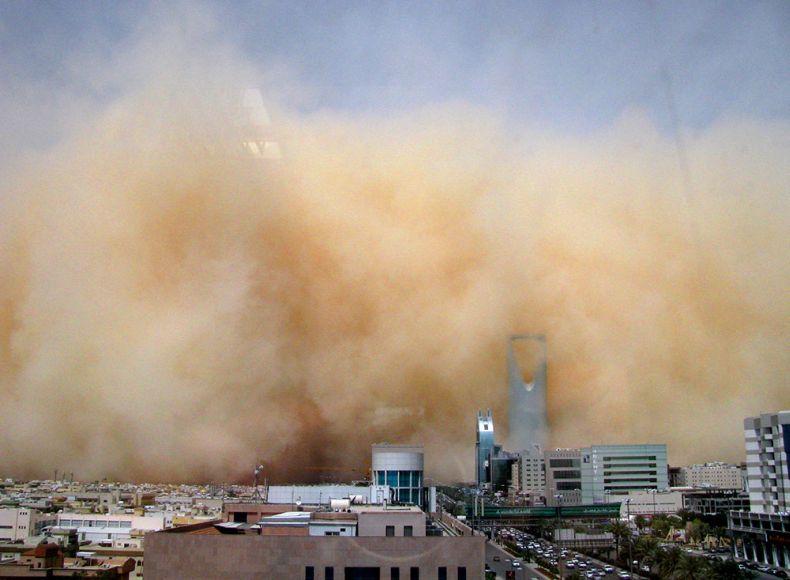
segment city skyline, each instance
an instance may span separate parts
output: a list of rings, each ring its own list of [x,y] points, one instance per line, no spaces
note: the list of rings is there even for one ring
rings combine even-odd
[[[584,7],[544,2],[481,4],[327,3],[119,4],[99,10],[89,2],[0,4],[0,217],[0,437],[5,443],[0,472],[15,477],[47,476],[56,467],[91,479],[178,480],[244,479],[257,461],[277,466],[284,481],[336,467],[359,468],[372,441],[422,442],[432,461],[430,478],[474,480],[474,413],[481,408],[508,417],[507,338],[520,332],[545,335],[548,346],[547,410],[552,447],[651,442],[666,444],[673,464],[743,460],[742,418],[790,408],[790,270],[785,239],[790,227],[790,41],[787,3],[663,5],[603,3]],[[243,109],[246,89],[259,89],[266,106],[265,140],[278,155],[251,159]]]

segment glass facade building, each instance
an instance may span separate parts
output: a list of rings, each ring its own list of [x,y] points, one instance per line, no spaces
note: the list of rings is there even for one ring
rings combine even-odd
[[[485,413],[478,411],[477,418],[476,447],[476,482],[478,487],[491,483],[491,459],[494,454],[495,445],[494,426],[491,410],[490,409]]]
[[[423,495],[424,450],[422,445],[394,445],[385,443],[372,445],[372,462],[373,480],[378,485],[389,485],[391,492],[390,501],[407,504],[422,505]]]
[[[625,493],[629,491],[650,490],[663,490],[668,488],[667,449],[665,444],[645,444],[643,445],[604,445],[588,447],[581,450],[581,464],[582,498],[583,504],[607,502],[607,494]]]

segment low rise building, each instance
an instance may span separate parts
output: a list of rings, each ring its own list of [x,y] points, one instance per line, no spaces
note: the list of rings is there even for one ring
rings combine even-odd
[[[684,495],[682,491],[676,490],[632,490],[625,493],[605,493],[605,503],[621,503],[621,517],[641,515],[646,516],[653,516],[663,514],[675,514],[684,509]]]
[[[731,489],[741,490],[743,485],[741,467],[736,465],[718,462],[713,463],[695,464],[679,468],[677,483],[677,487],[708,488]]]
[[[725,514],[730,511],[749,511],[750,505],[748,493],[740,490],[729,489],[701,488],[695,489],[680,489],[683,494],[684,502],[684,509],[692,513],[707,515]]]
[[[139,516],[128,514],[98,514],[60,513],[57,519],[57,527],[64,529],[76,529],[79,541],[102,542],[112,544],[113,540],[132,537],[135,532],[145,532],[164,529],[172,526],[172,514],[167,514]]]
[[[24,539],[28,537],[41,534],[44,527],[55,525],[57,518],[54,514],[43,513],[34,509],[22,507],[0,509],[0,542],[12,542]]]
[[[130,558],[106,557],[98,556],[92,552],[79,552],[76,558],[65,558],[62,548],[56,544],[44,543],[20,554],[18,559],[0,561],[0,579],[37,578],[111,578],[119,580],[128,580],[136,565],[134,559]]]
[[[322,580],[368,580],[372,578],[432,579],[464,580],[483,577],[485,537],[481,535],[454,537],[425,535],[425,514],[415,507],[392,509],[381,506],[358,506],[347,512],[298,512],[287,515],[284,520],[293,519],[296,526],[307,526],[307,533],[285,534],[265,533],[263,528],[240,524],[232,532],[210,533],[214,529],[232,524],[203,524],[146,534],[146,578],[155,580],[206,577],[221,579],[284,578]],[[314,524],[317,530],[331,523],[352,522],[356,516],[357,536],[310,533]],[[323,514],[336,514],[337,519],[324,519]]]
[[[309,505],[315,506],[330,505],[332,500],[343,499],[348,499],[358,504],[374,504],[389,500],[391,495],[397,495],[390,492],[390,487],[386,484],[360,485],[362,486],[336,484],[318,485],[276,485],[268,486],[266,502],[274,504]],[[406,479],[398,474],[398,477],[388,475],[380,478],[401,481]],[[415,479],[421,481],[421,477]]]

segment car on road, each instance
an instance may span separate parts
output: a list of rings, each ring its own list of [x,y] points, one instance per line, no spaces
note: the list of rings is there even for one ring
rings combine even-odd
[[[494,556],[493,557],[493,561],[498,562],[501,560],[500,556],[496,555]]]

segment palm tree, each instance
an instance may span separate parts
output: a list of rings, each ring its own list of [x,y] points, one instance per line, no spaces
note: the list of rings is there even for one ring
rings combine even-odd
[[[657,539],[650,536],[642,536],[635,542],[633,556],[642,563],[652,567],[657,561],[659,556],[660,550]]]
[[[704,559],[687,554],[682,554],[672,577],[678,580],[702,580],[710,577],[710,571],[707,563]]]
[[[677,547],[673,547],[666,551],[660,551],[658,562],[659,576],[662,578],[672,578],[678,567],[682,554],[681,550]]]
[[[617,559],[620,559],[620,544],[621,540],[629,540],[630,542],[631,532],[630,527],[625,523],[620,520],[611,520],[609,524],[606,527],[606,531],[612,533],[615,541]]]

